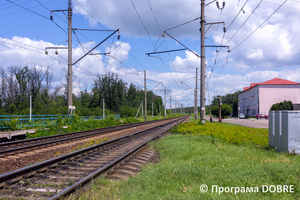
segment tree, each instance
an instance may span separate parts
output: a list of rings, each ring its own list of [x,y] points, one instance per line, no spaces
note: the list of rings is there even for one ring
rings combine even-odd
[[[225,104],[224,103],[221,107],[221,115],[222,117],[230,115],[232,113],[232,109],[229,105]],[[211,111],[212,113],[212,115],[219,117],[219,106],[214,106]]]
[[[232,94],[227,94],[223,96],[220,96],[221,99],[223,103],[227,104],[228,105],[232,108],[232,112],[234,116],[237,116],[238,110],[238,93],[241,91],[237,91]],[[218,104],[218,97],[216,96],[214,96],[211,105],[212,107],[217,106],[218,106],[219,102]]]

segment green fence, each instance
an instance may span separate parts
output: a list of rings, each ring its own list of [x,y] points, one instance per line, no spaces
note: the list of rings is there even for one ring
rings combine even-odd
[[[18,129],[24,129],[33,128],[37,126],[39,126],[56,125],[57,123],[58,118],[65,119],[73,118],[73,115],[22,115],[0,115],[0,131],[4,131],[6,129],[10,129],[14,127]],[[80,119],[86,121],[89,119],[98,120],[102,120],[104,116],[79,116]],[[106,115],[105,118],[114,117],[115,121],[116,120],[120,119],[120,114],[116,114],[112,115]]]

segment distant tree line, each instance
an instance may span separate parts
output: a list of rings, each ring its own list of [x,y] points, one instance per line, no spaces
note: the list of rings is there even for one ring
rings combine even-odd
[[[6,70],[0,66],[0,115],[29,115],[29,100],[32,95],[32,104],[33,110],[32,114],[36,115],[57,114],[67,114],[68,110],[67,103],[67,97],[66,93],[67,89],[66,81],[57,86],[53,87],[52,80],[53,75],[50,64],[46,68],[42,68],[34,64],[32,65],[23,67],[15,66],[8,67]],[[73,104],[76,108],[76,114],[86,116],[100,116],[104,113],[102,111],[103,105],[103,97],[105,100],[105,110],[106,114],[120,113],[122,117],[135,116],[140,104],[144,99],[144,91],[133,84],[129,85],[121,79],[114,73],[109,73],[105,74],[94,76],[94,82],[91,90],[84,89],[78,96],[73,94]],[[147,91],[147,111],[148,115],[152,115],[152,103],[154,103],[154,114],[158,115],[160,105],[163,110],[163,105],[161,96],[157,96],[151,91]]]

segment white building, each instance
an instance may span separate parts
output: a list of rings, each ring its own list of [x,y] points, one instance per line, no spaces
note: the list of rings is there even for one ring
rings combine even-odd
[[[273,104],[285,101],[292,101],[293,104],[300,104],[300,84],[297,82],[290,81],[278,78],[275,78],[261,83],[251,83],[249,87],[244,87],[244,91],[239,94],[239,101],[240,113],[244,113],[246,117],[247,116],[255,117],[258,114],[268,114],[270,109]]]

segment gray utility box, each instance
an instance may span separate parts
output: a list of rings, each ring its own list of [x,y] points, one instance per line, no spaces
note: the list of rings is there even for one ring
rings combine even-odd
[[[288,152],[291,153],[296,152],[294,153],[300,154],[300,111],[269,111],[269,146],[274,148],[276,147],[278,151]]]

